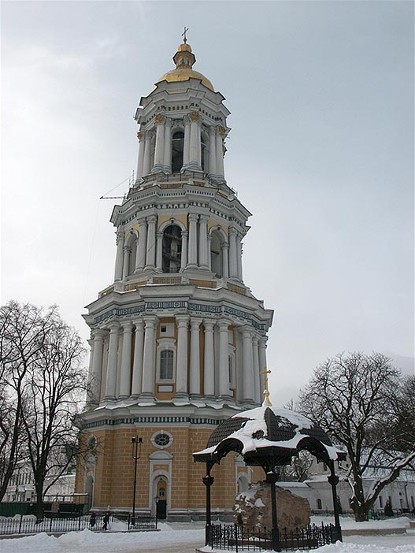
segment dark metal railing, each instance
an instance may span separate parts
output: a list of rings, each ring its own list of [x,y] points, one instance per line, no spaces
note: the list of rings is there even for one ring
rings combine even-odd
[[[248,528],[237,525],[228,525],[214,524],[207,528],[207,538],[208,544],[212,549],[231,550],[237,553],[240,549],[251,551],[257,551],[270,550],[272,547],[272,541],[271,530],[266,528]],[[341,540],[341,530],[333,525],[323,525],[310,525],[306,528],[289,532],[285,529],[279,531],[279,550],[289,551],[306,550],[315,549],[324,545],[334,543]]]
[[[0,535],[25,534],[33,534],[42,532],[51,533],[63,533],[88,529],[92,531],[105,531],[104,524],[104,514],[96,514],[94,518],[89,515],[67,518],[69,517],[62,518],[59,516],[49,516],[38,522],[34,515],[18,515],[0,519]],[[128,530],[139,530],[144,531],[157,529],[157,518],[145,515],[137,515],[133,525],[129,514],[124,517],[116,515],[117,517],[110,516],[106,530],[111,530],[111,526],[114,520],[122,520],[128,524]]]

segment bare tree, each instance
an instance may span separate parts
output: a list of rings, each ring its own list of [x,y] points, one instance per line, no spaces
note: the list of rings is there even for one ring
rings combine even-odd
[[[12,472],[18,457],[19,448],[23,447],[26,457],[31,465],[35,482],[36,500],[36,513],[39,520],[44,515],[43,500],[46,476],[51,476],[48,488],[66,470],[75,453],[79,430],[74,423],[74,418],[78,413],[86,387],[86,374],[82,364],[85,351],[80,338],[74,329],[65,324],[60,317],[56,307],[51,307],[45,311],[31,305],[22,305],[12,302],[3,307],[1,312],[10,317],[6,329],[1,336],[2,348],[2,360],[1,365],[4,370],[2,382],[8,393],[11,401],[15,401],[16,405],[12,427],[15,437],[9,432],[7,439],[8,446],[3,450],[10,451],[14,448],[14,455],[8,454],[8,473]],[[5,409],[9,403],[7,398],[2,404]],[[10,325],[10,319],[15,323]]]
[[[346,447],[350,463],[347,478],[352,490],[351,504],[357,521],[367,520],[369,512],[379,494],[385,486],[397,478],[403,468],[410,466],[415,457],[413,443],[402,453],[393,448],[394,439],[391,433],[399,411],[396,398],[401,394],[401,375],[388,358],[380,354],[365,355],[361,353],[352,353],[347,355],[342,354],[328,360],[315,370],[313,377],[305,389],[300,394],[299,405],[300,411],[315,421],[332,436],[333,441]],[[372,487],[366,493],[362,481],[369,474],[372,479]]]

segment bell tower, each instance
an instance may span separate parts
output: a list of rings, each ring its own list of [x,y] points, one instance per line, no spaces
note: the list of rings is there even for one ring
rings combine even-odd
[[[84,439],[95,447],[78,465],[77,492],[89,492],[88,502],[93,509],[131,510],[132,484],[131,438],[142,437],[137,500],[138,511],[154,514],[162,488],[166,516],[172,520],[197,518],[204,509],[201,466],[193,463],[192,452],[202,449],[215,426],[235,413],[261,404],[266,353],[267,334],[273,315],[244,283],[242,268],[242,241],[249,228],[246,224],[250,214],[227,183],[224,170],[225,142],[230,131],[226,121],[230,113],[223,103],[224,98],[206,77],[193,69],[196,59],[185,37],[173,58],[175,68],[163,75],[149,95],[141,98],[136,114],[138,146],[137,177],[121,204],[114,207],[111,219],[116,231],[115,280],[89,305],[85,321],[91,329],[89,379],[90,386],[84,418]],[[226,459],[228,471],[222,469],[218,475],[223,482],[212,499],[214,507],[224,512],[232,508],[236,492],[235,475],[245,471],[238,459]]]

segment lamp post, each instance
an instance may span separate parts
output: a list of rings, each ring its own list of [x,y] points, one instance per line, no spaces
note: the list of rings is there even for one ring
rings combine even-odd
[[[133,494],[132,517],[132,522],[133,527],[135,524],[135,517],[136,495],[137,469],[137,462],[141,455],[142,437],[135,436],[131,439],[132,445],[132,457],[134,460],[134,475]]]

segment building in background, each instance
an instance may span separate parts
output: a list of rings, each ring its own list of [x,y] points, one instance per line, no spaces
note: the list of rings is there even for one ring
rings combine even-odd
[[[249,229],[247,222],[250,215],[226,181],[224,167],[225,141],[230,130],[227,124],[228,110],[223,103],[224,98],[206,77],[192,69],[196,58],[185,38],[173,58],[176,67],[161,77],[150,94],[142,98],[135,115],[139,130],[138,164],[136,177],[122,203],[114,207],[111,220],[116,230],[116,252],[114,280],[87,308],[85,319],[91,330],[90,389],[84,420],[83,440],[89,451],[79,459],[75,492],[88,494],[90,508],[117,511],[137,510],[174,520],[197,518],[205,513],[204,467],[193,462],[192,452],[203,449],[214,427],[235,413],[261,404],[266,356],[267,335],[273,315],[244,283],[242,268],[242,240]],[[235,457],[229,456],[214,476],[212,507],[219,515],[231,510],[238,489],[246,488],[252,473]]]

